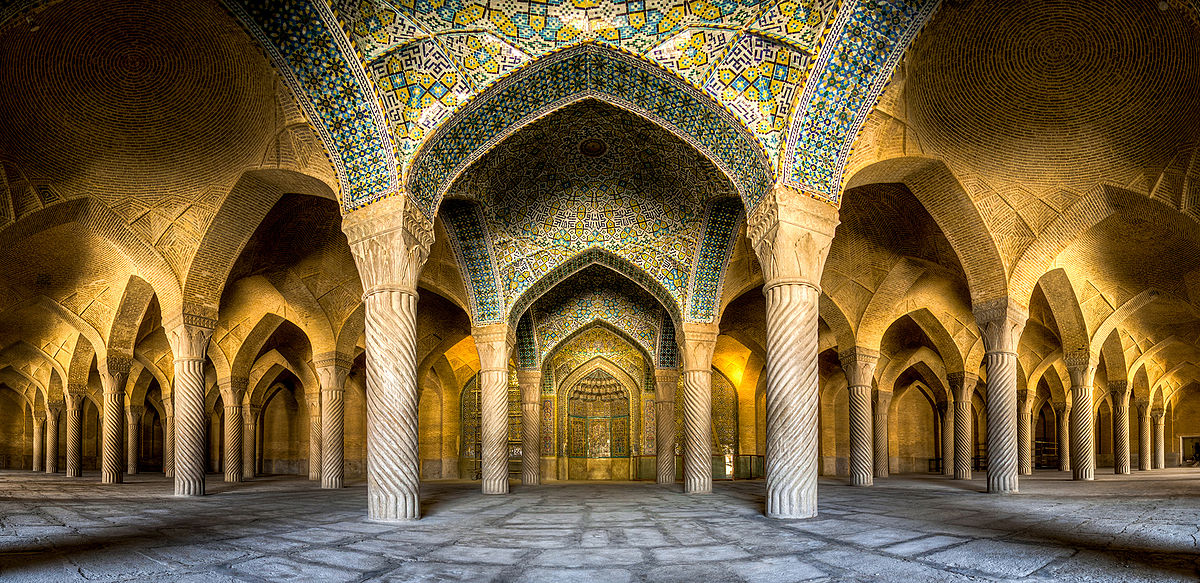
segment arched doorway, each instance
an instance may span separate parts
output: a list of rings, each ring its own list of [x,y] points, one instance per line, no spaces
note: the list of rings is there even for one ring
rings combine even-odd
[[[615,480],[627,480],[631,478],[630,463],[630,394],[620,381],[604,370],[598,368],[580,379],[567,391],[567,421],[568,479]]]

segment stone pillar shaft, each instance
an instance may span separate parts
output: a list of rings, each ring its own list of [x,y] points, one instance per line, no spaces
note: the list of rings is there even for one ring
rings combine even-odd
[[[873,411],[873,474],[875,478],[887,478],[890,474],[890,459],[889,426],[888,417],[892,393],[884,391],[877,391]]]
[[[1070,418],[1070,450],[1072,461],[1073,480],[1094,480],[1094,457],[1092,400],[1092,387],[1090,382],[1086,385],[1072,386],[1072,397],[1073,403]]]
[[[953,477],[955,473],[955,410],[952,400],[941,404],[942,419],[941,431],[942,439],[941,447],[942,461],[942,475],[948,477]]]
[[[986,394],[987,436],[987,481],[989,493],[1009,494],[1019,492],[1019,468],[1017,369],[1017,347],[1028,317],[1027,310],[1007,297],[987,302],[980,302],[974,310],[985,348],[985,364],[987,373]]]
[[[657,471],[656,480],[658,484],[674,484],[676,472],[675,463],[675,443],[676,439],[675,422],[675,401],[676,391],[679,384],[679,371],[672,369],[658,369],[656,373],[655,413],[656,417],[656,459]]]
[[[322,418],[320,394],[319,390],[307,397],[307,401],[309,416],[309,446],[308,469],[308,479],[312,481],[320,481],[322,468]]]
[[[318,376],[321,386],[321,487],[325,489],[338,489],[343,487],[344,477],[344,396],[345,384],[350,371],[352,362],[349,356],[334,353],[324,355],[315,360]]]
[[[711,493],[712,485],[711,370],[685,370],[683,376],[684,465],[684,491],[688,493]]]
[[[175,442],[174,470],[175,492],[176,496],[202,496],[205,492],[206,436],[204,368],[208,343],[215,325],[214,321],[186,315],[168,327],[175,364],[174,387],[172,393],[175,418],[173,438]]]
[[[123,421],[123,401],[125,384],[129,369],[129,362],[110,359],[106,370],[101,373],[103,389],[102,436],[102,445],[101,482],[107,484],[122,483],[125,461],[121,446],[122,442],[122,435],[125,431]]]
[[[1033,396],[1024,391],[1025,394],[1018,394],[1018,420],[1017,429],[1019,474],[1024,475],[1031,475],[1033,468],[1033,454],[1032,423],[1031,414],[1033,403]]]
[[[974,421],[972,400],[977,379],[974,374],[962,372],[957,372],[946,375],[951,386],[951,395],[954,401],[949,406],[953,409],[952,418],[954,426],[954,465],[954,479],[967,480],[972,479],[972,475],[974,456]]]
[[[224,418],[223,422],[225,443],[224,460],[224,481],[228,483],[237,483],[242,481],[242,471],[243,467],[242,458],[242,417],[240,399],[231,399],[231,402],[226,402],[224,406]]]
[[[513,339],[508,326],[504,324],[473,328],[473,334],[481,365],[479,376],[481,407],[482,491],[486,494],[507,494],[509,490],[508,468],[509,454],[508,442],[509,432],[509,357]]]
[[[57,407],[50,407],[47,412],[46,427],[45,471],[49,474],[55,474],[58,470],[58,450],[59,416],[61,409]]]
[[[1165,469],[1165,419],[1163,410],[1157,410],[1152,413],[1155,427],[1154,436],[1154,469]]]
[[[1138,402],[1139,422],[1139,470],[1144,471],[1150,470],[1152,466],[1151,441],[1151,423],[1150,410],[1148,401]]]
[[[69,393],[65,396],[67,417],[66,428],[66,476],[71,477],[82,477],[82,426],[81,421],[83,401],[83,394]]]
[[[256,448],[257,418],[258,414],[257,407],[244,406],[242,416],[243,429],[242,434],[242,479],[253,478],[256,474]]]
[[[31,458],[31,470],[35,472],[43,472],[44,450],[43,452],[45,418],[41,416],[33,416],[33,423],[32,447]]]
[[[874,448],[873,439],[872,388],[869,384],[849,387],[849,448],[850,484],[856,486],[873,486],[873,464]]]
[[[126,410],[126,437],[125,441],[126,447],[126,472],[131,475],[136,475],[138,471],[140,447],[140,437],[141,421],[144,410],[142,406],[131,405]]]
[[[1128,409],[1129,395],[1127,391],[1118,389],[1114,390],[1116,383],[1109,382],[1112,399],[1114,474],[1118,475],[1131,473],[1130,462],[1129,418]]]
[[[540,485],[541,444],[541,372],[537,369],[524,369],[518,371],[517,375],[521,398],[522,408],[522,456],[521,465],[523,485]]]
[[[1060,471],[1071,471],[1070,456],[1070,433],[1069,426],[1070,408],[1065,404],[1055,406],[1056,416],[1057,444],[1059,468]]]
[[[173,479],[175,472],[175,448],[174,429],[175,425],[173,412],[169,409],[163,420],[163,459],[164,477]]]

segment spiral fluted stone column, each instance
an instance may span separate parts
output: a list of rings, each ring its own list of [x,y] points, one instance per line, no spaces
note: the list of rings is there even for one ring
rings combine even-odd
[[[953,402],[948,400],[938,404],[941,415],[941,450],[942,476],[953,477],[955,469],[955,436],[954,407]]]
[[[986,396],[987,431],[987,481],[989,493],[1017,493],[1019,489],[1017,374],[1017,346],[1028,317],[1027,309],[1008,298],[979,303],[974,310],[985,348],[985,364],[987,373]]]
[[[872,486],[874,477],[873,458],[875,454],[872,403],[872,382],[878,358],[878,351],[856,347],[840,354],[839,359],[849,385],[849,450],[850,484],[854,486]]]
[[[31,459],[31,471],[36,472],[43,472],[44,450],[43,452],[45,418],[44,414],[36,414],[33,418],[33,429]]]
[[[1054,409],[1056,413],[1057,447],[1059,471],[1071,471],[1069,418],[1070,416],[1070,408],[1068,404],[1064,403],[1054,403]]]
[[[954,444],[955,448],[954,479],[967,480],[972,479],[972,474],[974,451],[972,398],[977,380],[976,375],[963,372],[949,373],[947,376],[953,398]]]
[[[419,518],[418,392],[416,373],[416,346],[417,280],[433,240],[432,224],[409,200],[407,193],[400,192],[343,216],[343,224],[365,292],[368,517],[373,520],[410,520]]]
[[[520,369],[517,373],[518,384],[520,389],[522,408],[522,459],[521,463],[522,477],[522,485],[536,485],[540,484],[541,438],[541,371],[537,369]]]
[[[718,333],[717,326],[706,324],[685,323],[681,334],[680,355],[682,360],[683,420],[683,473],[685,493],[699,494],[712,493],[712,398],[711,394],[712,358]]]
[[[509,423],[508,382],[510,350],[513,345],[514,334],[505,323],[473,328],[472,333],[480,359],[479,381],[481,405],[482,490],[484,494],[505,494],[509,493],[508,462],[509,458],[508,439]]]
[[[248,378],[236,376],[228,379],[218,379],[218,385],[224,407],[223,429],[224,433],[224,482],[229,483],[240,483],[243,478],[243,412],[243,402],[248,386]]]
[[[82,477],[82,432],[81,419],[83,396],[82,392],[86,387],[80,387],[72,391],[68,391],[64,398],[66,407],[66,476],[71,477]]]
[[[256,446],[257,432],[257,424],[260,408],[255,406],[248,405],[243,407],[242,421],[243,425],[242,438],[242,480],[255,477],[257,473],[257,450]]]
[[[309,436],[308,479],[312,481],[321,481],[321,470],[322,448],[321,442],[322,426],[322,418],[320,394],[319,389],[306,394],[306,402],[309,418]]]
[[[138,474],[138,469],[140,446],[140,424],[144,410],[144,406],[131,405],[126,408],[126,424],[125,422],[126,432],[125,442],[126,448],[126,473],[133,475]]]
[[[58,450],[59,416],[62,410],[60,406],[52,406],[47,408],[46,427],[45,470],[49,474],[55,474],[58,470]]]
[[[1151,469],[1151,428],[1150,405],[1148,400],[1140,400],[1137,402],[1139,425],[1139,456],[1138,465],[1140,471],[1147,471]]]
[[[890,459],[889,426],[888,415],[893,394],[891,391],[876,390],[874,395],[872,428],[873,436],[873,458],[872,469],[875,478],[887,478],[890,474]]]
[[[1154,469],[1165,469],[1165,422],[1164,411],[1161,409],[1155,409],[1152,414],[1154,425]]]
[[[1073,357],[1068,357],[1067,366],[1072,382],[1072,410],[1070,416],[1070,447],[1072,459],[1073,480],[1094,480],[1094,471],[1095,465],[1093,435],[1093,407],[1092,385],[1096,364],[1096,360],[1084,354]]]
[[[766,478],[767,484],[766,515],[777,518],[809,518],[817,515],[818,433],[818,304],[821,274],[838,221],[836,208],[785,185],[775,185],[748,215],[747,233],[762,266],[767,307],[767,383],[765,399],[767,421]]]
[[[321,388],[321,426],[322,430],[321,445],[321,488],[326,489],[338,489],[343,487],[344,477],[344,388],[352,362],[349,356],[335,353],[329,353],[314,359]]]
[[[1128,406],[1130,395],[1127,389],[1127,383],[1122,381],[1109,381],[1109,388],[1112,402],[1114,475],[1131,474],[1130,461],[1129,418]]]
[[[122,436],[125,432],[123,416],[123,402],[125,383],[132,363],[127,359],[113,357],[108,359],[106,370],[100,373],[103,389],[101,483],[114,484],[123,482],[123,471],[125,467],[125,457],[122,447]]]
[[[679,371],[674,369],[658,369],[655,374],[656,386],[655,400],[656,446],[657,484],[674,484],[676,479],[675,456],[676,433],[675,426],[675,399],[680,377]]]
[[[175,446],[174,431],[175,427],[174,416],[173,396],[170,394],[163,395],[164,417],[162,422],[163,436],[163,467],[164,477],[173,479],[175,472]]]
[[[175,496],[201,496],[205,494],[206,430],[204,368],[208,344],[215,326],[215,319],[189,314],[174,317],[166,327],[169,332],[169,339],[174,356],[175,373],[173,390],[175,455],[173,460]]]
[[[1033,398],[1029,391],[1018,391],[1018,420],[1017,429],[1018,451],[1018,465],[1020,475],[1031,475],[1033,467],[1031,413]]]

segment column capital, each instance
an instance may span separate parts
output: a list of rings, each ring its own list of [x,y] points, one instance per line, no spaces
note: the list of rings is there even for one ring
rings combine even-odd
[[[237,376],[223,379],[218,379],[217,384],[222,397],[226,404],[236,404],[240,405],[248,388],[248,378]]]
[[[871,386],[879,356],[878,351],[860,347],[854,347],[839,353],[839,360],[847,378],[848,386]]]
[[[765,282],[764,291],[776,285],[789,283],[808,285],[819,290],[822,270],[839,220],[837,208],[786,185],[776,184],[747,216],[747,237],[751,242],[762,267]]]
[[[1124,399],[1130,395],[1130,389],[1127,381],[1124,380],[1108,381],[1108,389],[1111,396],[1115,399]]]
[[[1011,298],[1004,297],[978,303],[972,308],[987,352],[1016,353],[1021,334],[1028,319],[1028,309]]]
[[[176,361],[193,360],[202,360],[206,358],[208,344],[215,328],[215,320],[183,314],[172,318],[164,324],[171,350]]]
[[[880,414],[884,412],[879,410],[878,407],[882,407],[885,408],[889,406],[893,396],[893,392],[886,390],[876,390],[873,394],[874,401],[877,407],[876,414]]]
[[[33,413],[33,419],[35,423],[39,424],[46,419],[46,414],[45,410],[41,409],[35,409]]]
[[[56,417],[61,414],[64,408],[56,403],[52,403],[46,407],[48,414]]]
[[[682,333],[678,334],[682,362],[684,371],[710,371],[716,340],[719,333],[719,326],[715,324],[685,322],[682,326]]]
[[[1137,408],[1139,412],[1142,416],[1148,415],[1150,406],[1150,401],[1147,399],[1137,399],[1134,403]]]
[[[521,368],[516,371],[516,375],[520,391],[522,404],[535,404],[540,401],[541,393],[541,381],[542,373],[540,369],[528,368]]]
[[[313,355],[313,364],[315,369],[328,368],[343,368],[348,371],[353,365],[353,358],[349,355],[344,354],[340,352],[334,351]]]
[[[950,390],[953,396],[955,401],[969,400],[978,381],[978,375],[966,372],[953,372],[947,374],[947,380],[950,386]]]
[[[1151,415],[1156,423],[1160,423],[1163,421],[1165,412],[1163,408],[1155,408],[1151,410]]]
[[[339,392],[344,391],[345,383],[350,371],[352,361],[348,356],[337,353],[327,353],[313,357],[321,392],[334,391]]]
[[[145,405],[127,405],[125,409],[128,414],[132,417],[140,417],[145,409]]]
[[[944,414],[953,407],[951,401],[940,401],[936,403],[936,409],[940,414]]]
[[[1068,404],[1064,401],[1056,401],[1052,403],[1052,407],[1056,414],[1056,416],[1060,417],[1066,413],[1069,409]]]
[[[655,400],[658,402],[674,402],[680,376],[679,370],[675,369],[655,369]]]
[[[342,218],[342,229],[347,237],[363,284],[365,295],[388,290],[403,291],[415,294],[420,271],[429,253],[433,240],[433,224],[415,205],[406,192],[400,192],[353,211]]]
[[[1092,386],[1098,362],[1098,357],[1085,348],[1078,350],[1074,350],[1064,355],[1064,361],[1073,387]]]
[[[515,345],[515,328],[505,323],[499,323],[482,326],[476,326],[472,328],[472,334],[480,360],[481,371],[494,370],[508,370],[508,363],[512,347]]]

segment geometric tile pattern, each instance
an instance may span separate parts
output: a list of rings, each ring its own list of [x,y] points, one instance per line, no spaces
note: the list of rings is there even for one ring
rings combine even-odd
[[[434,40],[421,40],[389,53],[369,64],[368,71],[374,79],[380,100],[387,117],[400,154],[405,159],[414,154],[425,136],[473,93],[457,66]]]
[[[535,303],[532,310],[540,358],[544,358],[556,345],[578,330],[595,321],[601,320],[622,331],[645,349],[650,354],[654,353],[664,312],[655,299],[635,284],[600,266],[591,266],[558,285]]]
[[[772,4],[763,10],[748,29],[754,32],[789,44],[802,51],[812,53],[827,23],[836,13],[838,0],[808,0],[804,1],[786,0],[775,0]]]
[[[396,156],[369,80],[325,3],[306,0],[249,0],[240,5],[231,0],[226,0],[231,12],[261,45],[295,94],[329,153],[341,186],[342,208],[348,210],[364,205],[393,192],[398,187]]]
[[[425,35],[422,29],[385,0],[333,0],[332,7],[364,60],[370,62],[391,48],[403,45]]]
[[[601,324],[596,324],[576,335],[561,345],[548,356],[556,378],[564,379],[579,367],[597,357],[604,358],[636,379],[643,377],[648,366],[643,351],[611,329]]]
[[[481,91],[501,77],[509,73],[530,60],[528,56],[497,37],[484,33],[452,33],[439,36],[437,40],[453,58],[475,92]]]
[[[646,54],[647,58],[677,73],[696,87],[703,87],[708,79],[713,69],[724,57],[727,50],[739,33],[735,30],[716,28],[690,28],[679,33]]]
[[[941,0],[857,0],[850,6],[844,6],[825,41],[792,117],[781,174],[786,181],[802,190],[835,203],[839,201],[845,164],[858,133],[900,59],[913,39],[939,4]]]
[[[504,314],[497,291],[496,274],[493,265],[487,231],[485,230],[478,205],[459,201],[454,201],[443,206],[443,216],[450,235],[450,241],[460,265],[466,273],[468,281],[466,286],[468,292],[473,321],[478,324],[496,322],[502,319]]]
[[[539,359],[538,356],[538,346],[534,334],[532,320],[529,312],[525,312],[519,320],[516,332],[516,340],[517,360],[519,368],[537,368]]]
[[[695,87],[640,58],[589,44],[552,54],[502,79],[477,97],[428,138],[406,175],[412,197],[420,207],[431,214],[452,181],[480,156],[528,122],[582,98],[595,97],[621,106],[664,127],[708,157],[732,182],[750,209],[773,182],[773,172],[762,150],[736,117]]]
[[[660,329],[660,338],[657,353],[657,362],[656,367],[664,369],[674,369],[678,367],[679,356],[674,324],[668,316],[664,315],[663,323]]]
[[[734,112],[762,143],[765,151],[775,167],[781,150],[780,141],[785,129],[788,114],[809,61],[808,56],[783,44],[750,34],[743,34],[704,85],[704,90]]]
[[[690,321],[711,322],[715,316],[715,309],[723,280],[724,270],[737,233],[736,229],[742,209],[740,201],[734,198],[714,200],[710,205],[704,232],[703,242],[697,258],[692,283],[692,291],[689,295],[690,303],[688,317]]]

